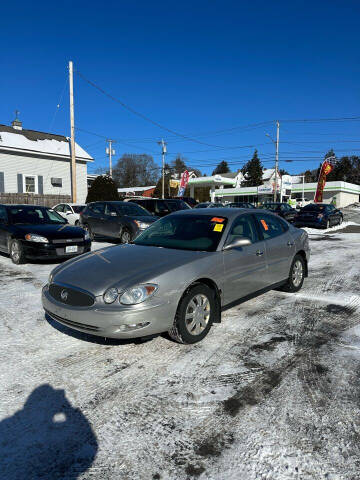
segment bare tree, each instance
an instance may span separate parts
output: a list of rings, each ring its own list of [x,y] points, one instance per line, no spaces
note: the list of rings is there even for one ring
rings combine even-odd
[[[147,186],[156,184],[160,174],[160,168],[155,163],[152,156],[145,154],[124,154],[117,162],[113,169],[113,177],[120,188],[125,187]]]

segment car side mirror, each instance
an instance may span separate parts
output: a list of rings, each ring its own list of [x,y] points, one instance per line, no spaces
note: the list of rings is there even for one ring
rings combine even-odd
[[[224,246],[223,250],[229,250],[246,246],[251,245],[251,240],[247,238],[242,238],[233,241],[225,246]]]

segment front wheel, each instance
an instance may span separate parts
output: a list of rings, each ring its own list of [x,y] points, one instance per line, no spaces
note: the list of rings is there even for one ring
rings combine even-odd
[[[343,217],[341,217],[340,216],[338,225],[341,225],[343,222]]]
[[[90,240],[93,241],[94,239],[94,233],[93,233],[91,228],[88,224],[84,224],[86,225],[83,225],[83,229],[88,232]]]
[[[22,245],[18,240],[11,240],[9,245],[9,249],[10,257],[13,263],[18,265],[24,263],[26,259]]]
[[[305,267],[306,269],[305,261],[302,255],[297,254],[294,258],[290,270],[288,279],[284,285],[281,290],[288,292],[295,292],[299,291],[302,287],[304,281],[305,275]]]
[[[170,337],[179,343],[188,344],[192,344],[201,341],[208,333],[214,320],[216,313],[216,303],[214,291],[205,285],[201,284],[190,288],[180,301],[172,328],[168,332]]]
[[[121,243],[126,244],[131,242],[131,234],[128,230],[124,229],[121,233],[120,238]]]

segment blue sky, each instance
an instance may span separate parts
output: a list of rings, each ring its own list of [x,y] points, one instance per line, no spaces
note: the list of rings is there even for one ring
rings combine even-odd
[[[280,119],[280,167],[294,173],[317,167],[322,156],[331,147],[340,155],[360,153],[360,120],[328,122],[290,122],[285,120],[350,117],[360,116],[360,74],[358,28],[360,17],[360,2],[347,0],[301,1],[244,1],[210,0],[176,1],[56,2],[25,2],[20,0],[2,4],[0,100],[0,123],[9,124],[18,108],[25,128],[69,135],[67,61],[73,60],[76,69],[110,93],[145,115],[172,130],[185,134],[198,141],[221,147],[207,146],[175,136],[132,114],[75,76],[75,119],[78,130],[76,140],[94,156],[96,161],[89,171],[106,165],[104,136],[117,139],[116,156],[126,152],[151,153],[156,162],[160,163],[160,149],[156,142],[163,136],[168,142],[169,162],[181,153],[190,164],[209,174],[222,159],[226,159],[234,171],[252,156],[255,145],[266,168],[273,166],[274,146],[265,134],[275,135],[275,119]],[[218,133],[212,132],[262,123],[270,123]],[[88,130],[101,136],[88,134],[81,130]]]

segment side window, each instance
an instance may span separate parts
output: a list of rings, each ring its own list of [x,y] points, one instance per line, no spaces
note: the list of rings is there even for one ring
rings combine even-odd
[[[105,207],[105,215],[113,215],[113,216],[117,215],[117,212],[114,206],[110,204],[106,204]]]
[[[261,231],[265,240],[276,237],[283,234],[286,230],[286,223],[274,216],[265,214],[263,215],[256,215],[259,222]]]
[[[252,243],[256,243],[259,239],[258,233],[256,227],[255,221],[252,215],[241,215],[235,219],[231,227],[229,235],[226,243],[231,243],[236,240],[244,238],[249,239]]]
[[[73,213],[71,208],[70,206],[65,204],[64,207],[64,212],[67,213]]]
[[[99,214],[104,214],[105,206],[105,204],[101,203],[96,203],[98,204],[93,204],[91,207],[91,209],[94,213]]]
[[[5,207],[0,205],[0,222],[5,223],[3,222],[7,223],[7,212]]]
[[[160,200],[161,201],[156,201],[156,207],[155,209],[156,213],[167,212],[169,211],[169,207],[168,206],[165,202]]]
[[[65,205],[61,204],[55,207],[57,208],[53,209],[57,212],[63,212],[64,206]]]

